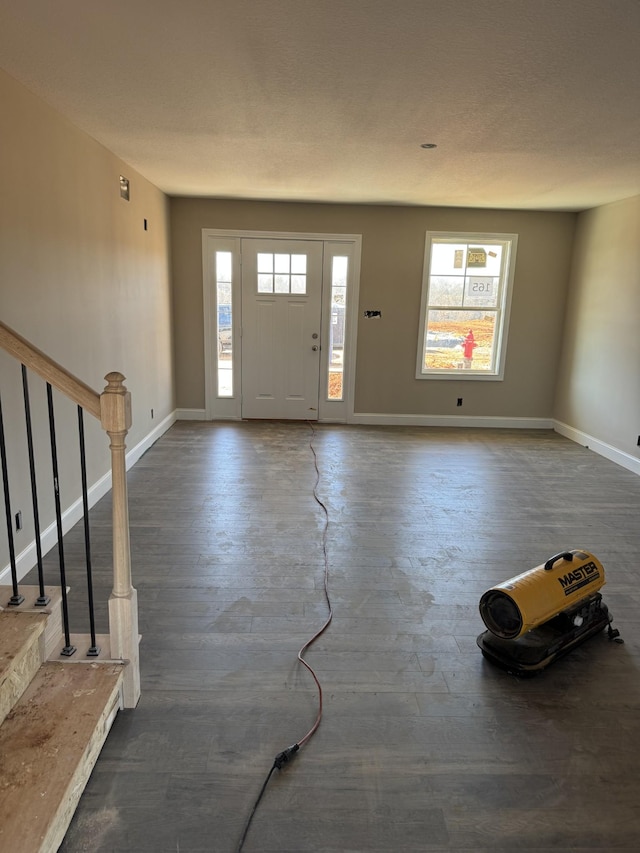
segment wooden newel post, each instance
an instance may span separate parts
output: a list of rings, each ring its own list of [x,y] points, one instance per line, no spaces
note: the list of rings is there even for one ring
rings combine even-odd
[[[127,661],[123,692],[124,707],[131,708],[136,706],[140,696],[139,647],[137,591],[132,587],[126,470],[125,441],[131,422],[131,397],[124,384],[125,377],[116,371],[104,376],[108,383],[100,397],[100,421],[110,440],[112,475],[113,552],[113,588],[109,601],[110,640],[112,658]]]

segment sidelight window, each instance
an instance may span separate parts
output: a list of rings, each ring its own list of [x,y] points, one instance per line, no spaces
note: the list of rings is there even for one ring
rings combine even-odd
[[[331,259],[331,291],[328,362],[328,377],[327,400],[342,400],[344,396],[344,370],[345,330],[347,295],[348,267],[349,257],[340,255],[334,255]]]
[[[233,397],[233,322],[232,281],[233,257],[231,251],[217,251],[215,255],[216,287],[217,372],[218,388],[218,397]]]

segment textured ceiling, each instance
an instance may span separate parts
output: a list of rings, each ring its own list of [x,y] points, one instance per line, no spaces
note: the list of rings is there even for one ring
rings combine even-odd
[[[264,199],[577,210],[640,194],[640,0],[179,0],[0,0],[0,66],[168,194]],[[422,150],[423,142],[437,142],[436,150]]]

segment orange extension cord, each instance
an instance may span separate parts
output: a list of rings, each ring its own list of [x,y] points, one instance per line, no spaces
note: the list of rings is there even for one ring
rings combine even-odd
[[[308,444],[313,455],[316,479],[313,489],[313,496],[316,502],[323,510],[325,521],[322,537],[322,547],[324,566],[324,592],[328,610],[328,617],[322,626],[300,649],[297,656],[300,663],[309,671],[315,682],[318,692],[318,711],[316,719],[313,725],[306,734],[295,743],[276,755],[274,762],[265,780],[246,823],[242,837],[235,853],[241,853],[245,842],[254,816],[271,777],[275,769],[281,769],[283,765],[290,761],[294,754],[309,741],[320,725],[323,711],[323,694],[321,684],[314,670],[304,658],[304,654],[325,631],[329,626],[333,617],[333,611],[329,593],[329,573],[327,547],[327,539],[329,523],[329,514],[326,506],[319,497],[317,491],[321,475],[319,469],[317,455],[313,443],[316,431],[312,423],[308,421],[312,434]]]

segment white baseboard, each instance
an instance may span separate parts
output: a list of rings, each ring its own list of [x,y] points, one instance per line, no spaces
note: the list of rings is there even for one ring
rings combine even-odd
[[[136,445],[126,453],[126,467],[128,471],[140,458],[177,419],[174,411]],[[22,579],[37,563],[36,541],[35,539],[16,556],[16,564],[18,579]],[[111,490],[111,471],[108,471],[88,488],[88,501],[90,509]],[[61,521],[64,536],[83,516],[83,502],[81,496],[63,512]],[[54,520],[41,534],[40,539],[43,556],[57,544],[57,525]],[[7,585],[11,583],[11,568],[8,564],[0,573],[0,585]]]
[[[127,452],[126,457],[126,465],[128,471],[141,457],[176,421],[176,410],[165,418],[149,433],[136,445]]]
[[[499,417],[487,416],[431,415],[395,415],[364,413],[355,413],[348,418],[350,424],[445,427],[499,428],[504,429],[553,429],[553,419],[539,418]]]
[[[34,540],[16,556],[16,566],[18,578],[20,581],[37,563],[36,541]],[[63,534],[67,533],[83,516],[83,502],[81,496],[62,514],[62,522]],[[107,493],[111,487],[111,472],[108,472],[88,489],[88,499],[90,508]],[[43,556],[57,544],[57,525],[54,520],[45,530],[41,531],[40,542]],[[9,585],[11,581],[11,568],[8,564],[0,573],[0,585]]]
[[[347,424],[414,426],[468,427],[489,428],[524,429],[553,429],[553,420],[545,418],[525,418],[470,416],[411,415],[405,414],[396,415],[372,413],[353,413],[347,420]],[[176,409],[176,420],[206,420],[206,413],[204,409]],[[321,419],[319,423],[344,423],[344,420]],[[236,417],[231,420],[241,420]],[[222,418],[215,418],[219,422]]]
[[[205,409],[177,409],[175,413],[176,420],[205,420]]]
[[[555,431],[573,441],[589,449],[628,470],[640,476],[640,459],[634,456],[592,436],[559,421],[553,421],[553,427]]]

